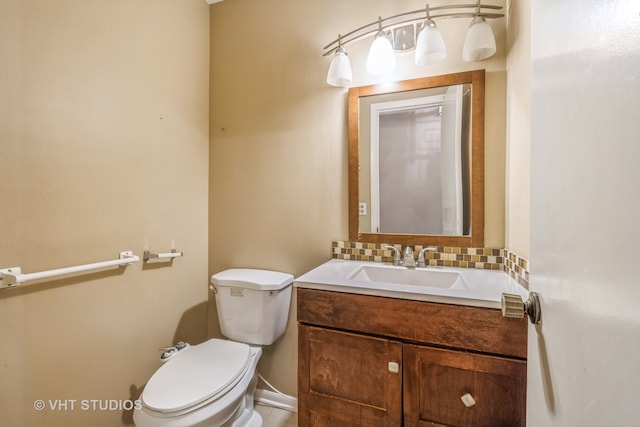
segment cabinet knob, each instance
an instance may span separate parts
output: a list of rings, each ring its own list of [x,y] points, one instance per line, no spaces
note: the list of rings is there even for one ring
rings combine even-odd
[[[388,368],[389,372],[394,373],[399,373],[399,364],[396,362],[388,362]]]
[[[501,301],[502,315],[506,318],[523,318],[525,314],[529,316],[529,319],[532,324],[537,324],[540,322],[541,314],[541,308],[538,294],[534,292],[530,292],[527,301],[524,301],[520,295],[504,293],[502,295]]]
[[[472,395],[468,393],[467,393],[460,398],[465,406],[467,407],[471,407],[475,405],[477,403],[476,402]]]

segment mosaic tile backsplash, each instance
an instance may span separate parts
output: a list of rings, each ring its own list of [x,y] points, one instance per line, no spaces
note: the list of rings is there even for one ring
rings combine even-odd
[[[499,270],[503,270],[524,287],[528,288],[529,278],[528,261],[514,253],[505,249],[487,248],[469,248],[434,246],[436,251],[425,252],[425,262],[430,266],[437,266]],[[379,262],[393,262],[393,250],[381,248],[383,244],[341,241],[333,241],[332,246],[332,258]],[[413,247],[415,256],[424,246],[417,245]],[[395,245],[398,249],[402,250],[401,245]]]

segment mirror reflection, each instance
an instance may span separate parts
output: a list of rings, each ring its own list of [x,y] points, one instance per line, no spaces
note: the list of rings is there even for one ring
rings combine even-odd
[[[401,92],[360,98],[359,110],[370,114],[360,114],[360,145],[359,228],[360,232],[452,235],[470,235],[470,207],[469,203],[470,153],[469,133],[471,84],[461,84],[408,92]],[[363,138],[364,132],[369,137]]]
[[[350,89],[349,96],[350,240],[355,241],[442,245],[447,246],[483,246],[484,207],[483,196],[484,71],[475,71],[398,82],[395,87],[371,86]]]

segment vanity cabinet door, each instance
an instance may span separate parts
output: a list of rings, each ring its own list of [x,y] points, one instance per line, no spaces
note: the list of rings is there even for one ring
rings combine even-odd
[[[298,425],[302,427],[339,426],[343,427],[358,426],[400,426],[402,421],[402,343],[391,340],[331,330],[307,326],[299,324],[299,398]]]
[[[477,426],[498,427],[525,426],[526,384],[526,361],[413,345],[404,345],[404,426],[458,426],[473,427]]]

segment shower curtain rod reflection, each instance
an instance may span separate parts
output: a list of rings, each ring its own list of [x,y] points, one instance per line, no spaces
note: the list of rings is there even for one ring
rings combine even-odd
[[[60,276],[94,270],[97,270],[116,266],[121,267],[125,267],[130,264],[137,262],[141,259],[131,251],[119,252],[119,258],[115,260],[106,261],[69,267],[62,268],[26,274],[22,274],[20,267],[15,267],[0,269],[0,289],[15,287],[25,282],[40,279]]]

